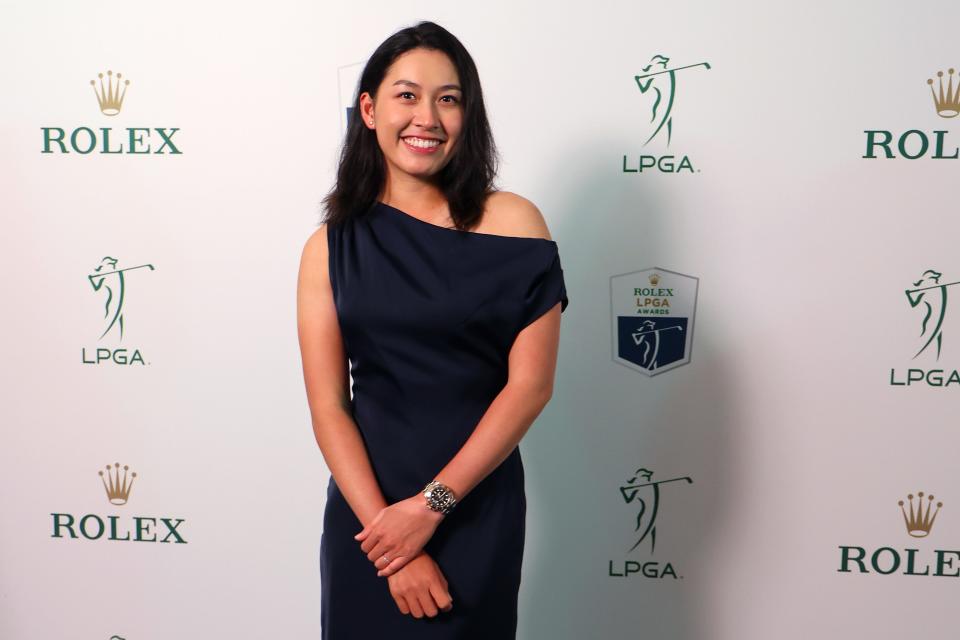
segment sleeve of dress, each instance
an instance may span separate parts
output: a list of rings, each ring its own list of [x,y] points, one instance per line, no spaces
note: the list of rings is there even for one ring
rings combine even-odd
[[[568,307],[568,299],[557,244],[549,243],[549,256],[546,267],[535,274],[524,294],[523,315],[520,327],[521,330],[529,325],[555,306],[557,302],[561,302],[561,313]]]

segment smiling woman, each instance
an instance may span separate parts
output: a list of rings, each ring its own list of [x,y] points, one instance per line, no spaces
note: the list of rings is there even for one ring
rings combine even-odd
[[[427,180],[441,171],[454,156],[463,126],[464,116],[457,70],[447,55],[441,51],[422,48],[416,48],[400,55],[391,66],[375,100],[369,91],[360,94],[360,108],[365,126],[375,130],[378,143],[386,162],[387,184],[396,185],[403,189],[408,185]]]
[[[559,342],[560,313],[568,305],[558,251],[536,206],[518,195],[494,191],[495,153],[474,63],[459,41],[436,24],[422,23],[393,35],[374,52],[361,77],[335,186],[325,201],[328,216],[304,248],[298,288],[298,324],[305,379],[315,437],[330,471],[320,548],[321,620],[324,640],[391,638],[395,640],[508,640],[515,637],[526,511],[523,468],[518,443],[551,396]],[[351,398],[347,367],[354,380]]]
[[[479,223],[497,171],[497,155],[485,108],[478,71],[469,53],[454,36],[434,23],[423,23],[392,35],[376,49],[363,70],[342,149],[335,186],[324,200],[327,224],[338,224],[366,213],[375,202],[388,196],[383,190],[395,186],[421,194],[415,198],[421,212],[449,208],[448,219],[459,229],[469,229]]]

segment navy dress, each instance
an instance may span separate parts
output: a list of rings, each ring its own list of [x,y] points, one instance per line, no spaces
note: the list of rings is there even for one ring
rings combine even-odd
[[[328,225],[329,271],[336,308],[353,379],[351,411],[361,433],[380,488],[389,504],[417,495],[458,452],[508,379],[508,353],[519,331],[561,302],[561,312],[568,303],[556,242],[549,240],[458,231],[426,222],[378,201],[367,214],[341,225]],[[525,531],[524,471],[518,447],[507,458],[472,490],[440,524],[425,548],[447,580],[454,608],[433,618],[401,614],[390,593],[387,578],[379,576],[353,536],[364,528],[330,476],[320,549],[322,637],[326,640],[469,640],[514,640]]]

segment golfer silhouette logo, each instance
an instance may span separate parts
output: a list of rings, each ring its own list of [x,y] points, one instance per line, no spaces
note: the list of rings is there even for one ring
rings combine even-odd
[[[665,130],[667,139],[667,146],[669,146],[672,133],[672,124],[673,108],[676,96],[677,78],[677,72],[702,66],[707,70],[711,69],[710,63],[705,62],[673,68],[669,68],[670,58],[657,54],[651,58],[650,63],[644,67],[641,75],[635,75],[635,80],[642,95],[650,93],[653,97],[650,122],[654,125],[653,131],[644,143],[644,147],[659,134]]]
[[[645,540],[649,538],[651,555],[654,551],[656,540],[656,520],[659,509],[660,499],[660,485],[680,481],[685,481],[689,484],[694,483],[690,477],[681,477],[667,480],[651,481],[654,471],[640,467],[620,490],[622,497],[627,504],[636,504],[638,509],[635,521],[635,532],[640,535],[628,552],[632,552]]]
[[[927,270],[922,275],[920,279],[912,283],[913,288],[904,291],[912,308],[921,308],[924,314],[921,325],[921,339],[925,341],[919,351],[915,354],[914,359],[935,344],[936,356],[938,361],[942,346],[943,326],[947,305],[947,287],[956,285],[960,282],[955,282],[940,284],[942,274],[933,270]]]
[[[118,340],[122,340],[124,327],[124,312],[123,308],[125,297],[125,273],[138,269],[147,268],[153,272],[153,265],[147,264],[120,269],[117,268],[117,259],[106,255],[88,277],[89,282],[95,292],[103,292],[104,298],[104,312],[105,328],[99,339],[103,339],[110,331],[119,334]]]
[[[659,329],[656,326],[655,321],[647,319],[643,322],[637,331],[633,332],[631,335],[639,352],[639,365],[651,371],[656,370],[659,364],[658,359],[660,352],[661,332],[665,332],[675,330],[683,333],[683,326],[670,326]]]

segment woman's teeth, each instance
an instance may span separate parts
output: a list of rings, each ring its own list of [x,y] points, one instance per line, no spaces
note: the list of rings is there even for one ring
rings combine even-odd
[[[403,140],[412,146],[423,148],[430,148],[438,146],[440,142],[439,140],[433,140],[410,137],[408,137]]]

